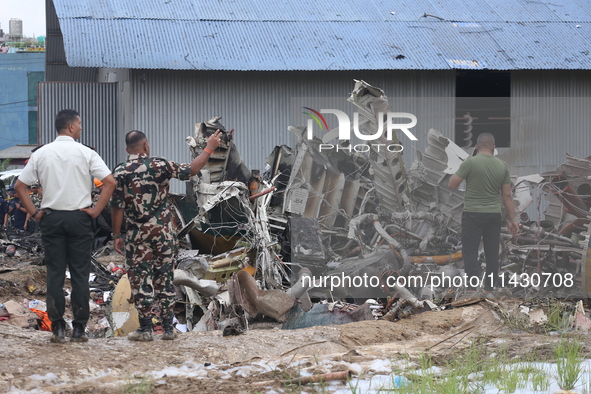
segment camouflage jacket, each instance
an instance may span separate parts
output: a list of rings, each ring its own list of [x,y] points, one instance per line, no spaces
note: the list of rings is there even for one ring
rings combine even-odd
[[[92,187],[91,193],[92,205],[95,206],[98,201],[100,197],[100,190],[94,186]]]
[[[154,227],[148,231],[152,232],[157,228],[166,227],[171,230],[171,214],[167,205],[170,179],[188,180],[190,176],[190,164],[179,164],[162,158],[150,157],[144,154],[134,154],[129,156],[127,161],[118,165],[113,172],[116,182],[116,188],[111,199],[111,206],[124,209],[128,222],[128,233],[146,226]],[[148,229],[144,228],[140,233],[144,233]]]
[[[37,193],[34,193],[30,195],[31,200],[36,209],[39,210],[41,205],[42,200],[41,196]]]

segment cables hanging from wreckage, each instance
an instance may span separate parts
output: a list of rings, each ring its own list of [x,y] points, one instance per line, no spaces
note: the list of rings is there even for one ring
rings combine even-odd
[[[535,267],[538,273],[543,272],[542,266],[543,264],[555,271],[569,268],[565,265],[571,259],[582,260],[584,247],[575,240],[565,235],[571,234],[578,229],[582,230],[586,227],[579,224],[589,223],[590,214],[587,209],[587,204],[581,199],[591,197],[591,195],[577,195],[563,178],[562,184],[558,185],[551,181],[543,182],[533,186],[527,186],[530,190],[537,189],[537,221],[529,221],[529,217],[526,213],[520,224],[521,233],[515,238],[510,236],[504,227],[502,236],[507,242],[506,253],[513,251],[512,257],[508,255],[507,259],[515,264],[521,262],[522,266],[521,270],[525,271],[528,262],[537,263]],[[552,227],[560,230],[555,234],[552,229],[548,229],[543,226],[541,207],[543,199],[548,192],[554,194],[563,205],[566,212],[572,214],[576,219],[565,220]],[[558,257],[563,261],[563,265],[558,264]],[[574,262],[580,268],[581,262]],[[522,210],[522,216],[525,212],[525,206]],[[525,252],[525,256],[518,255]],[[578,227],[574,224],[578,222]]]
[[[428,264],[442,265],[462,260],[462,252],[450,253],[458,247],[452,243],[449,235],[443,238],[441,231],[447,228],[444,224],[444,216],[439,213],[422,212],[384,213],[380,215],[371,213],[361,215],[351,220],[349,229],[348,238],[357,241],[360,254],[365,250],[373,251],[385,242],[389,245],[400,264],[398,272],[403,275],[407,274],[417,265]],[[394,223],[397,219],[407,222],[414,219],[418,225],[425,221],[430,223],[427,232],[421,236],[412,232],[407,225]],[[369,223],[378,237],[372,237],[371,244],[367,244],[363,239],[361,227],[366,225],[369,230]],[[386,230],[393,226],[397,231],[391,234]],[[381,222],[389,222],[385,227]]]
[[[224,204],[224,210],[232,217],[237,218],[246,216],[246,220],[238,228],[244,243],[248,244],[250,249],[256,250],[255,261],[249,263],[257,267],[257,272],[260,276],[259,284],[262,290],[281,287],[284,279],[288,277],[285,264],[272,249],[274,242],[271,238],[266,213],[274,191],[269,191],[250,202],[247,196],[248,190],[241,190],[235,197],[241,207],[239,208],[231,204]],[[236,230],[236,225],[213,225],[203,213],[202,221],[208,224],[214,234],[214,247],[217,236],[230,241],[219,231],[224,228]],[[267,182],[263,181],[266,191],[272,188]],[[215,205],[219,204],[227,200],[220,200]],[[222,193],[233,185],[229,185]]]

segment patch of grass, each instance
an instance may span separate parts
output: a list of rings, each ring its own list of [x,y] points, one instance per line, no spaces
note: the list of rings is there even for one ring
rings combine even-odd
[[[538,370],[531,374],[530,377],[532,384],[533,389],[536,391],[549,391],[550,382],[547,371]]]
[[[411,373],[407,374],[407,378],[409,379],[410,383],[401,387],[400,393],[428,393],[430,388],[430,382],[432,379],[432,367],[433,365],[431,357],[426,353],[422,353],[419,357],[418,361],[419,369],[418,373]]]
[[[530,332],[534,330],[529,320],[529,317],[523,313],[517,310],[513,311],[507,311],[501,308],[498,308],[500,314],[506,327],[507,327],[513,331],[514,330],[526,332]]]
[[[584,394],[591,394],[591,373],[588,368],[582,378],[582,382],[581,393]]]
[[[483,377],[482,379],[484,384],[495,384],[503,378],[505,374],[505,366],[508,362],[507,347],[503,347],[498,350],[496,354],[492,354],[488,356],[483,367]]]
[[[517,389],[518,383],[521,378],[521,376],[518,372],[514,370],[510,370],[504,374],[503,378],[496,382],[496,386],[501,390],[506,393],[513,393]]]
[[[548,321],[544,324],[544,328],[546,332],[555,331],[563,332],[568,330],[571,323],[570,314],[565,312],[563,304],[559,302],[552,302],[554,303],[549,303],[547,317],[548,315]]]
[[[543,357],[535,352],[530,354],[516,357],[509,357],[507,347],[500,348],[494,353],[488,354],[486,344],[475,340],[470,346],[463,350],[456,350],[451,357],[441,356],[437,358],[439,370],[434,367],[436,363],[434,358],[428,353],[421,354],[416,361],[417,366],[415,372],[409,372],[410,369],[393,371],[390,387],[377,391],[381,393],[394,392],[401,394],[464,393],[483,393],[486,387],[495,386],[499,392],[510,393],[533,386],[535,390],[547,391],[550,386],[550,380],[547,371],[539,369],[534,365],[548,357]],[[401,386],[394,383],[394,378],[401,375],[409,378],[407,385]]]
[[[427,352],[421,354],[411,362],[407,357],[406,368],[393,368],[389,383],[378,389],[372,388],[377,393],[417,394],[448,393],[482,393],[494,387],[500,393],[512,393],[521,389],[532,389],[538,392],[548,392],[554,379],[562,390],[571,390],[576,387],[580,393],[591,394],[591,371],[583,367],[584,345],[581,338],[562,338],[558,344],[542,346],[526,354],[514,354],[513,348],[505,346],[495,349],[495,353],[488,353],[487,343],[477,340],[464,349],[455,349],[435,357]],[[553,377],[545,363],[556,360],[556,373]],[[349,385],[352,393],[363,394],[358,381],[356,386]],[[397,377],[406,383],[401,385]]]
[[[582,353],[584,348],[583,344],[578,340],[565,338],[563,337],[556,347],[556,358],[557,370],[556,377],[559,387],[564,390],[572,390],[575,386],[575,384],[583,371],[582,361],[583,361]]]
[[[463,393],[467,393],[467,387],[465,387],[461,379],[467,375],[458,374],[456,371],[452,371],[446,374],[439,379],[434,380],[431,393],[452,394]]]
[[[150,393],[152,389],[153,383],[152,378],[144,376],[140,379],[138,378],[132,381],[130,380],[126,385],[121,392],[123,394],[141,394]]]

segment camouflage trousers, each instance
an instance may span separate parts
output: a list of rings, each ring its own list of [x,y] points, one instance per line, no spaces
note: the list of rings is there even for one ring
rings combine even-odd
[[[126,239],[126,259],[129,267],[128,274],[136,309],[138,310],[140,318],[152,316],[152,308],[157,301],[160,309],[160,317],[171,316],[174,305],[175,294],[173,282],[173,263],[175,255],[175,241],[170,234],[161,231],[160,236],[149,239],[134,239],[130,237]]]

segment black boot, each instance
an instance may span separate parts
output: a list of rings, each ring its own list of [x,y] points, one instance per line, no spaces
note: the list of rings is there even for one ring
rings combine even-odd
[[[139,317],[140,327],[134,332],[128,334],[128,339],[132,341],[153,341],[152,333],[153,329],[152,322],[152,317]]]
[[[51,338],[50,339],[51,342],[56,343],[64,343],[66,342],[65,335],[65,321],[61,320],[53,322],[52,323],[52,330],[53,334]]]
[[[162,321],[163,332],[162,339],[165,340],[173,340],[176,338],[176,334],[174,330],[173,321],[173,317],[171,316],[172,317],[163,318]]]
[[[80,323],[73,323],[73,330],[70,341],[73,342],[87,342],[88,338],[85,333],[85,325],[84,325]]]

